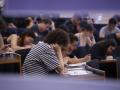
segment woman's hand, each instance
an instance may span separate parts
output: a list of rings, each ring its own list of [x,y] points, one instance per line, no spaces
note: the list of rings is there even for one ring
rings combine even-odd
[[[56,53],[60,51],[61,51],[61,47],[57,44],[51,44],[50,46],[54,49]]]
[[[89,54],[85,56],[84,55],[84,59],[86,62],[91,60],[91,55]]]

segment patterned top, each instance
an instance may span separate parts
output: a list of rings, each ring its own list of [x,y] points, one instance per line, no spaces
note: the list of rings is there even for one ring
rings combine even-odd
[[[57,56],[56,57],[54,50],[50,47],[51,46],[43,42],[39,42],[36,46],[33,47],[29,53],[26,58],[23,66],[23,70],[24,76],[35,76],[39,77],[49,75],[49,72],[56,69],[59,65],[59,62]]]

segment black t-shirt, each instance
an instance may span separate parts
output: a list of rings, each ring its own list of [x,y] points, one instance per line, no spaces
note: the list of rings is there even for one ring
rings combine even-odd
[[[50,30],[46,30],[42,32],[41,33],[37,25],[34,25],[31,29],[34,33],[38,34],[37,35],[34,41],[35,44],[39,42],[39,41],[43,41],[44,37],[50,32]]]
[[[115,39],[118,45],[120,45],[120,38],[119,40],[116,36],[116,34],[112,34],[108,35],[105,39]]]
[[[5,30],[1,30],[1,33],[3,37],[8,37],[13,34],[17,34],[17,29],[15,28],[9,28]]]
[[[104,59],[105,59],[106,52],[105,52],[103,48],[100,47],[99,43],[96,44],[92,47],[90,51],[91,57],[93,59],[101,59],[99,60]]]
[[[75,34],[76,33],[77,33],[76,27],[72,22],[71,20],[68,20],[62,25],[61,26],[66,32]]]

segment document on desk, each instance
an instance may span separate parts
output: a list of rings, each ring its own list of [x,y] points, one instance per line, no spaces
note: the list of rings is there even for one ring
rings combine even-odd
[[[86,63],[85,61],[84,63],[72,64],[67,65],[71,68],[68,68],[68,70],[67,74],[70,75],[85,75],[90,73],[92,72],[90,72],[86,70],[85,71],[85,66],[83,66],[87,64]]]
[[[77,67],[82,66],[86,65],[86,62],[83,62],[83,63],[71,64],[67,65],[69,66],[72,67],[76,67],[79,66]]]
[[[66,73],[69,75],[86,75],[92,72],[87,71],[84,69],[79,69],[77,70],[70,70]]]

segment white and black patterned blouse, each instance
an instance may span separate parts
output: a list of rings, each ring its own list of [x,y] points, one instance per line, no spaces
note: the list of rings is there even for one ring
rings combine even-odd
[[[39,42],[36,46],[33,47],[29,53],[26,58],[23,66],[23,70],[24,76],[39,76],[37,77],[42,76],[49,75],[49,72],[56,69],[59,65],[58,59],[56,55],[55,54],[54,50],[50,47],[51,46],[43,42]]]

